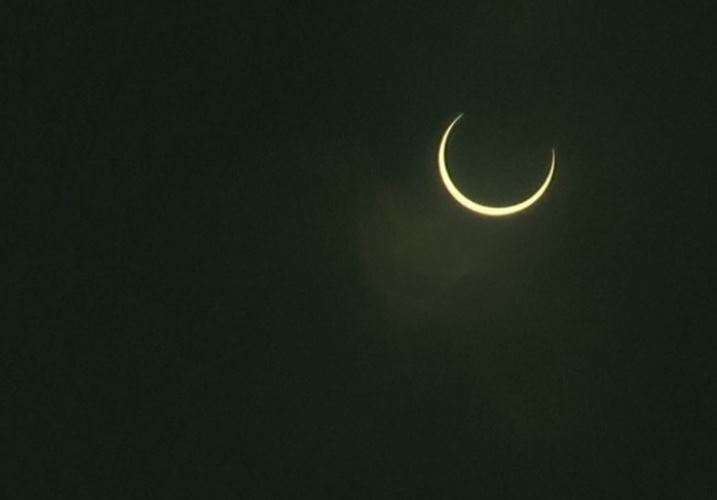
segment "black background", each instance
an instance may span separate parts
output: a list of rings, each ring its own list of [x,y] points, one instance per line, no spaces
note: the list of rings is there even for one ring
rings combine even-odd
[[[3,2],[2,109],[8,120],[2,143],[3,283],[3,358],[9,365],[4,399],[10,411],[7,498],[711,498],[714,493],[715,346],[713,301],[714,255],[714,16],[703,2],[620,5],[607,2],[489,0],[420,6],[414,2],[308,3],[191,2],[130,4]],[[449,147],[455,177],[466,193],[490,203],[511,203],[536,188],[554,145],[558,155],[556,179],[539,204],[511,219],[480,218],[462,209],[443,190],[434,159],[442,131],[459,112],[466,112]]]

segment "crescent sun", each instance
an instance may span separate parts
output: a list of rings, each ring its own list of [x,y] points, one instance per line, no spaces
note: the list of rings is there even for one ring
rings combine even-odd
[[[446,164],[445,155],[446,146],[450,133],[458,121],[462,118],[463,114],[459,114],[453,121],[446,130],[441,141],[438,153],[438,161],[440,174],[443,182],[446,188],[456,201],[469,210],[487,216],[505,216],[517,213],[526,209],[535,203],[544,193],[551,182],[554,173],[556,160],[555,149],[552,147],[552,158],[550,168],[546,178],[538,190],[528,198],[521,202],[515,204],[504,206],[487,206],[473,201],[460,192],[453,182],[448,173]]]

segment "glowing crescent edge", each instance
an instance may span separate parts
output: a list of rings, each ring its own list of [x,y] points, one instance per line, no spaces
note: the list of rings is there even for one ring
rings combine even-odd
[[[527,199],[519,203],[511,205],[498,207],[482,205],[471,200],[461,193],[454,184],[448,173],[445,160],[445,152],[447,141],[451,131],[458,121],[462,118],[463,114],[459,114],[453,121],[446,130],[441,141],[438,153],[438,161],[440,174],[443,182],[446,188],[456,201],[469,210],[487,216],[504,216],[514,214],[527,208],[536,202],[544,193],[548,187],[552,179],[555,167],[556,160],[555,149],[552,147],[552,159],[549,172],[545,180],[539,189],[531,196]]]

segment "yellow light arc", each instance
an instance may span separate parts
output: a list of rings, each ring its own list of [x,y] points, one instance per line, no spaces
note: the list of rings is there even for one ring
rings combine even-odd
[[[446,145],[451,131],[458,121],[462,118],[463,114],[459,114],[453,121],[446,130],[441,141],[438,153],[438,161],[440,174],[443,182],[446,188],[456,201],[469,210],[487,216],[505,216],[517,213],[528,208],[532,205],[544,194],[551,182],[555,168],[556,158],[555,149],[552,147],[552,159],[550,168],[547,176],[543,183],[535,193],[525,200],[516,204],[505,206],[487,206],[473,201],[460,192],[453,182],[448,173],[445,158]]]

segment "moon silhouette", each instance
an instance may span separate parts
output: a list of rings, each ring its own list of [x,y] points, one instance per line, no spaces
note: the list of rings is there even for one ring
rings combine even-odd
[[[528,198],[521,202],[515,204],[504,206],[491,206],[480,204],[466,197],[454,184],[448,173],[445,158],[445,152],[447,141],[452,130],[458,121],[462,118],[463,114],[459,114],[453,121],[446,130],[441,141],[438,153],[438,160],[440,175],[445,186],[448,191],[456,201],[469,210],[487,216],[505,216],[521,212],[537,202],[545,192],[550,184],[553,176],[556,160],[555,149],[552,147],[552,159],[549,171],[545,180],[538,190]]]

